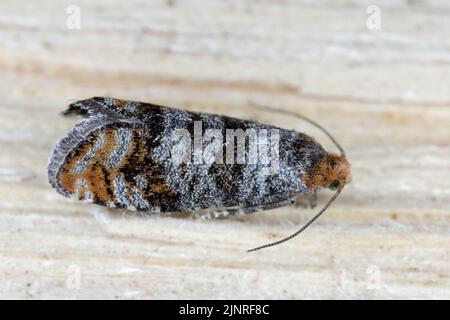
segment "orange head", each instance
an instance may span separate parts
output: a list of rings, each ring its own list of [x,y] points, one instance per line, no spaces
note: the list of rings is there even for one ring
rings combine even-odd
[[[336,155],[329,152],[326,161],[327,165],[326,172],[324,176],[324,179],[321,185],[323,187],[327,187],[333,190],[337,190],[346,184],[350,182],[351,178],[350,173],[350,165],[345,155]]]
[[[350,165],[347,160],[345,155],[338,155],[331,153],[327,153],[327,156],[323,160],[319,162],[308,176],[306,176],[306,180],[308,187],[311,191],[320,187],[329,188],[333,190],[339,189],[346,184],[350,182]]]

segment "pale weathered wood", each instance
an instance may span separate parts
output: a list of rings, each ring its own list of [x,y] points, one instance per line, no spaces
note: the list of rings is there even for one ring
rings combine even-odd
[[[382,23],[379,32],[366,29],[367,7],[373,1],[174,1],[129,1],[125,7],[120,1],[95,2],[77,1],[81,9],[81,30],[66,29],[66,1],[1,1],[0,6],[0,236],[0,298],[303,298],[450,298],[450,10],[448,1],[380,1]],[[354,179],[332,208],[302,236],[278,247],[248,255],[244,250],[290,234],[315,213],[301,208],[284,208],[245,217],[211,221],[155,215],[140,216],[76,202],[61,197],[47,184],[46,165],[54,144],[75,122],[58,116],[70,100],[104,95],[152,102],[251,119],[306,131],[331,148],[323,134],[294,119],[249,108],[249,100],[302,113],[328,127],[348,152]],[[319,196],[319,206],[331,195],[325,190]],[[74,276],[79,270],[81,281],[78,289]]]

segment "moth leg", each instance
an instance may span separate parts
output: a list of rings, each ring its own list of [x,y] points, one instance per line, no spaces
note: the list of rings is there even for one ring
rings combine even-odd
[[[313,191],[297,196],[297,198],[295,202],[295,206],[297,207],[306,208],[315,208],[317,205],[317,190],[313,190]]]
[[[285,206],[291,205],[295,202],[294,198],[290,198],[290,199],[258,205],[244,207],[240,208],[232,209],[222,209],[208,212],[204,217],[204,219],[210,219],[223,217],[230,216],[235,216],[240,215],[249,214],[265,210],[269,210]]]
[[[307,193],[307,198],[309,202],[309,205],[311,209],[316,207],[317,205],[317,189],[314,190],[314,191],[308,194]]]

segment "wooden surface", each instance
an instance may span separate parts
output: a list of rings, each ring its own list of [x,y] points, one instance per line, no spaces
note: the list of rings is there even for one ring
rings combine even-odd
[[[381,9],[381,31],[366,29],[367,7],[373,1],[148,1],[131,1],[123,8],[120,1],[96,2],[76,1],[81,10],[81,30],[68,30],[66,8],[74,2],[50,1],[29,2],[6,0],[0,3],[0,298],[137,298],[266,298],[270,299],[351,298],[450,298],[450,5],[445,1],[377,1]],[[289,235],[316,212],[300,208],[284,208],[243,217],[209,221],[153,215],[139,215],[71,201],[58,195],[47,183],[46,166],[53,146],[75,123],[58,115],[70,101],[101,95],[159,103],[194,110],[225,114],[306,131],[331,149],[330,142],[316,130],[295,119],[256,110],[248,105],[251,100],[310,116],[330,130],[347,151],[352,167],[353,180],[330,210],[304,234],[284,245],[249,254],[244,250]],[[331,192],[321,191],[318,206],[323,205]]]

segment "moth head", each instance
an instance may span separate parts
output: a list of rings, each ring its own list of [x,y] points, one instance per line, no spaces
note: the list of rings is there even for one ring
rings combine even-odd
[[[329,188],[332,190],[337,190],[341,188],[346,184],[350,182],[351,178],[350,171],[350,165],[345,155],[337,155],[330,153],[327,156],[325,172],[323,181],[321,186]]]

